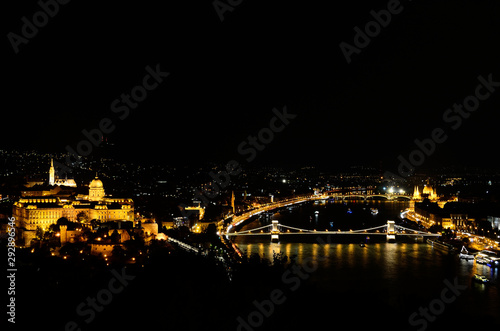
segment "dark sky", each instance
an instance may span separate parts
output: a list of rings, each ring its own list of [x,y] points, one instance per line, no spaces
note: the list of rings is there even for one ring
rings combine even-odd
[[[278,1],[243,1],[221,21],[211,1],[140,1],[111,3],[74,1],[59,7],[59,12],[15,53],[8,37],[9,31],[21,35],[24,15],[31,21],[40,8],[36,1],[9,2],[4,12],[4,76],[5,82],[1,148],[32,148],[59,153],[68,145],[75,147],[84,137],[81,131],[97,128],[102,118],[110,118],[116,128],[108,137],[126,157],[191,163],[200,160],[245,160],[237,151],[240,143],[269,125],[273,108],[283,109],[298,116],[256,156],[255,160],[264,163],[343,165],[366,163],[395,170],[398,154],[406,156],[416,148],[413,140],[429,138],[433,129],[442,128],[448,137],[422,165],[461,164],[482,165],[496,162],[500,113],[500,86],[454,131],[442,118],[446,110],[475,92],[479,74],[500,82],[500,4],[496,1],[403,1],[401,13],[391,15],[391,20],[348,64],[339,46],[342,41],[354,45],[355,27],[364,28],[373,18],[369,11],[387,9],[389,1],[302,2]],[[142,83],[148,65],[154,67],[171,74],[122,120],[110,110],[113,101]]]

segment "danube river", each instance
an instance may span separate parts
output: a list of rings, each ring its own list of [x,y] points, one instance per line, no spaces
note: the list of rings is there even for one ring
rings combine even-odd
[[[340,237],[332,235],[328,241],[327,236],[311,235],[282,235],[279,243],[270,243],[270,236],[242,236],[234,239],[240,250],[249,256],[256,253],[271,260],[274,252],[281,252],[290,257],[294,257],[298,266],[305,266],[304,278],[320,293],[324,293],[324,297],[317,299],[325,303],[320,310],[328,312],[331,308],[332,318],[345,318],[360,319],[357,323],[372,325],[365,318],[392,321],[396,329],[420,330],[445,327],[450,325],[473,326],[500,324],[500,294],[498,286],[498,269],[458,259],[458,255],[439,250],[423,241],[418,242],[413,238],[398,237],[397,243],[386,243],[385,236],[347,235]],[[269,224],[272,217],[278,219],[281,224],[307,229],[326,230],[331,231],[368,228],[384,224],[390,219],[400,223],[399,214],[410,204],[405,201],[352,201],[345,203],[337,201],[320,204],[309,202],[291,208],[283,209],[273,215],[262,215],[243,226],[242,231]],[[471,281],[475,273],[483,275],[492,280],[488,286]],[[288,284],[299,285],[285,278],[283,286],[286,290]],[[360,242],[366,243],[364,248]]]

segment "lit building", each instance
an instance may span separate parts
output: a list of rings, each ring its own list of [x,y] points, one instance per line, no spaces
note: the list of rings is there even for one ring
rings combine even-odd
[[[118,244],[109,242],[103,243],[94,242],[90,244],[91,248],[91,251],[89,252],[93,255],[97,255],[102,254],[105,258],[112,255],[112,252],[115,246],[119,245]]]
[[[133,200],[128,198],[117,198],[104,196],[104,189],[101,181],[96,178],[89,184],[89,196],[79,196],[80,199],[63,199],[59,197],[24,197],[15,202],[13,208],[13,215],[20,224],[18,226],[31,230],[35,230],[38,225],[44,230],[51,224],[55,224],[59,218],[64,217],[73,222],[85,223],[95,219],[101,222],[120,220],[130,221],[134,221],[134,213]]]
[[[34,176],[37,178],[31,178],[27,180],[26,187],[31,188],[35,186],[45,186],[43,191],[50,191],[55,189],[54,186],[59,187],[64,186],[76,188],[77,185],[74,179],[62,178],[58,178],[55,172],[55,169],[53,165],[53,161],[51,158],[51,164],[49,170],[49,176],[48,181],[42,178],[38,177],[38,175]],[[26,195],[48,195],[44,193],[32,193],[33,191],[28,190],[28,194],[27,192]]]
[[[438,200],[436,189],[433,189],[430,185],[428,180],[427,183],[423,188],[422,193],[420,193],[419,188],[420,187],[416,186],[414,188],[413,200],[423,200],[424,198],[428,198],[429,200],[434,201]]]
[[[442,227],[444,229],[463,230],[470,226],[476,226],[476,218],[470,215],[470,209],[465,205],[454,202],[452,202],[444,207],[442,207],[436,202],[432,202],[426,198],[423,202],[419,202],[415,204],[414,212],[411,216],[417,221],[427,227],[434,225]]]
[[[105,195],[105,193],[102,181],[98,179],[97,175],[94,180],[92,180],[89,186],[89,191],[88,200],[91,201],[99,201],[103,199]]]
[[[444,206],[449,202],[456,202],[457,198],[456,197],[446,200],[438,197],[436,189],[429,184],[429,179],[421,191],[420,191],[418,186],[414,186],[414,192],[408,210],[407,217],[411,220],[419,222],[428,227],[432,225],[442,226],[444,228],[452,228],[452,229],[463,226],[469,222],[474,221],[474,219],[470,219],[468,215],[456,214],[452,214],[443,211]]]
[[[89,185],[89,195],[78,195],[77,197],[45,196],[41,197],[35,196],[23,197],[13,204],[13,216],[15,217],[17,227],[27,233],[21,234],[24,238],[27,245],[34,236],[35,230],[39,227],[46,231],[51,224],[56,224],[57,220],[64,217],[71,221],[86,224],[93,220],[100,222],[115,221],[134,221],[134,204],[132,199],[126,198],[106,197],[102,181],[96,177]],[[53,172],[49,171],[49,182],[54,180]]]
[[[60,186],[64,186],[77,187],[76,182],[72,179],[65,178],[65,179],[56,178],[55,171],[55,169],[53,165],[53,161],[51,158],[51,165],[49,171],[49,185],[53,186],[55,185]]]
[[[434,189],[429,185],[424,185],[423,191],[423,195],[428,197],[429,200],[434,201],[432,200],[437,200],[438,198],[436,191],[436,189]]]
[[[457,197],[453,197],[448,200],[443,199],[438,196],[436,189],[429,184],[429,180],[427,180],[427,184],[423,188],[421,193],[418,186],[414,186],[414,191],[413,196],[410,202],[409,212],[415,212],[415,203],[422,202],[425,198],[432,202],[436,202],[442,209],[447,202],[458,201]]]

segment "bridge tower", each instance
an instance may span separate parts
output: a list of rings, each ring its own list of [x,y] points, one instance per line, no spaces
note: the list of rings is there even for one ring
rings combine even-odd
[[[279,242],[279,234],[280,232],[278,227],[279,223],[279,221],[277,220],[272,220],[271,235],[271,242]]]
[[[391,220],[388,220],[387,223],[387,241],[390,242],[394,242],[395,240],[395,222]]]

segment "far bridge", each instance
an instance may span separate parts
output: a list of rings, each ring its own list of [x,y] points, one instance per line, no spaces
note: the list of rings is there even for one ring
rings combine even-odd
[[[279,236],[286,235],[309,235],[313,234],[318,235],[385,235],[388,241],[394,241],[397,236],[408,236],[431,237],[439,237],[441,234],[438,234],[411,229],[397,225],[393,221],[389,220],[386,224],[375,227],[363,229],[344,231],[331,231],[327,230],[323,231],[319,231],[315,229],[303,229],[280,224],[278,220],[273,220],[271,224],[249,230],[233,232],[227,232],[225,235],[229,237],[234,236],[249,236],[264,235],[271,236],[271,241],[279,241]]]
[[[370,198],[383,198],[388,200],[401,199],[406,199],[410,200],[412,199],[412,195],[400,194],[390,194],[392,193],[384,194],[359,194],[353,193],[355,194],[331,194],[330,196],[334,198],[338,198],[344,200],[353,198],[362,199],[366,200]]]

